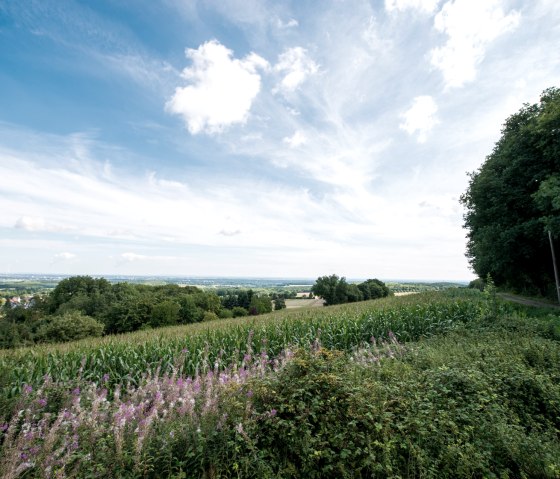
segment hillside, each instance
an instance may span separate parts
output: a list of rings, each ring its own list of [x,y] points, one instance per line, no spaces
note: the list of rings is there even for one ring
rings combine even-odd
[[[530,310],[472,290],[449,290],[340,306],[283,311],[253,318],[239,318],[138,332],[130,334],[0,353],[0,376],[3,388],[0,472],[6,477],[136,477],[533,477],[557,477],[560,472],[560,446],[558,440],[560,409],[560,317],[541,310]]]

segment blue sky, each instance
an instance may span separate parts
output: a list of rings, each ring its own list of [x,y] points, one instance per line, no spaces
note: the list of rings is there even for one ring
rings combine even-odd
[[[135,1],[3,0],[0,11],[0,273],[39,272],[78,274],[132,274],[309,277],[334,273],[352,278],[374,277],[467,280],[473,277],[464,254],[466,241],[459,198],[469,184],[466,173],[479,167],[499,137],[502,122],[526,102],[536,102],[543,89],[560,84],[560,3],[555,0],[396,0],[374,1],[139,0]]]

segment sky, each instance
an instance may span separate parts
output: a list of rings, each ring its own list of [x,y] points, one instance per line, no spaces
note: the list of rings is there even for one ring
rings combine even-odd
[[[560,84],[560,3],[556,0],[293,0],[82,0],[1,0],[0,11],[0,273],[33,273],[277,277],[310,278],[333,273],[350,278],[469,280],[475,277],[465,256],[466,234],[460,197],[468,186],[468,173],[478,169],[499,138],[503,121],[526,103],[535,103],[544,89]]]

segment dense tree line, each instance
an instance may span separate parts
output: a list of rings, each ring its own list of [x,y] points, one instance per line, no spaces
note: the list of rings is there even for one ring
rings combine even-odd
[[[332,275],[319,277],[316,281],[311,290],[314,295],[319,296],[325,300],[325,305],[330,305],[348,303],[380,298],[391,295],[389,288],[381,281],[377,279],[369,279],[360,284],[348,283],[344,277],[339,277],[335,274]]]
[[[464,226],[468,231],[467,256],[474,271],[483,279],[490,273],[497,286],[505,286],[515,290],[554,296],[554,282],[548,233],[550,232],[557,250],[560,233],[560,89],[552,88],[544,91],[538,104],[525,104],[519,111],[508,118],[503,126],[501,137],[481,167],[470,175],[470,184],[460,200],[467,209]]]
[[[124,283],[112,284],[104,278],[94,278],[87,276],[77,276],[62,280],[51,293],[43,297],[37,296],[25,307],[4,304],[0,324],[0,347],[8,348],[40,342],[53,342],[73,340],[91,336],[131,332],[141,329],[192,323],[230,317],[263,314],[272,310],[272,300],[268,295],[256,294],[252,290],[240,291],[233,295],[219,297],[215,292],[202,290],[193,286],[181,287],[173,284],[158,286]]]

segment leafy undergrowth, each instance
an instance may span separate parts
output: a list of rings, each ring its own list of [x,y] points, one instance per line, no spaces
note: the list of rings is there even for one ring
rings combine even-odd
[[[196,376],[187,377],[179,357],[175,371],[147,374],[138,385],[123,385],[113,396],[107,393],[107,377],[94,382],[78,378],[71,387],[48,379],[40,388],[25,387],[11,421],[2,426],[0,477],[120,477],[124,478],[157,477],[353,478],[370,477],[484,477],[511,478],[560,476],[560,318],[549,314],[530,317],[521,309],[496,317],[482,316],[424,340],[402,343],[394,335],[345,351],[323,348],[317,340],[308,348],[287,349],[273,359],[264,352],[247,352],[241,362],[226,369],[210,366]]]

